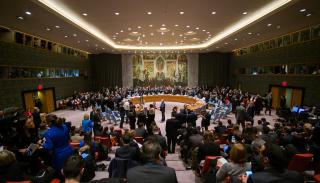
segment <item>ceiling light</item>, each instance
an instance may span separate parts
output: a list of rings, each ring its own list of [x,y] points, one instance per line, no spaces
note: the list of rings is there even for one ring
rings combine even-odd
[[[166,24],[162,24],[163,28],[165,25]]]
[[[151,12],[147,12],[148,15],[151,15],[153,13]]]
[[[214,11],[210,14],[214,14],[213,15],[217,13]]]
[[[121,34],[123,31],[124,30],[120,30]]]
[[[205,32],[207,30],[204,29],[201,31]]]
[[[199,30],[199,27],[196,27],[197,30]]]
[[[141,26],[136,27],[139,29],[141,29]]]
[[[280,29],[282,27],[279,25],[275,28]]]
[[[73,34],[74,37],[77,37],[77,34]]]
[[[270,23],[266,26],[270,27],[272,24]]]
[[[161,35],[164,35],[164,32],[161,32]]]
[[[162,27],[161,26],[160,30],[166,30],[168,28]]]
[[[98,47],[98,44],[95,44],[96,47]]]
[[[210,32],[207,32],[207,34],[210,34]]]
[[[305,9],[300,9],[300,12],[305,12],[307,10]]]
[[[176,24],[175,23],[175,27],[178,27],[180,25]]]
[[[244,15],[245,15],[248,13],[246,12],[241,13]]]
[[[101,48],[104,50],[105,50],[105,48]]]
[[[182,37],[184,35],[181,34],[178,36]]]
[[[227,43],[223,43],[227,45],[229,43],[225,42]]]
[[[21,16],[17,17],[17,19],[21,20],[25,19]]]
[[[218,48],[220,47],[215,47]]]
[[[212,38],[208,41],[202,44],[198,45],[169,46],[164,47],[154,46],[145,46],[143,47],[139,46],[135,46],[119,45],[112,41],[111,38],[106,35],[97,28],[81,18],[69,8],[59,1],[37,0],[41,3],[46,6],[53,11],[67,19],[71,22],[77,25],[85,31],[89,33],[101,41],[111,46],[112,48],[126,50],[126,49],[137,50],[161,50],[165,49],[167,50],[190,49],[194,49],[205,48],[210,46],[224,39],[238,31],[247,27],[254,22],[260,20],[267,15],[268,15],[282,7],[289,4],[293,4],[294,0],[283,0],[271,1],[255,11],[251,15],[244,18],[225,28],[223,31],[219,32]]]
[[[119,13],[117,12],[113,13],[116,15],[119,15]]]
[[[239,39],[236,38],[233,40],[237,41]]]
[[[174,34],[176,33],[172,32],[172,36],[176,35]]]
[[[188,25],[185,27],[190,28],[190,26]]]
[[[306,15],[308,17],[312,15],[313,14],[309,13]]]
[[[182,11],[181,10],[180,15],[183,15],[185,13]]]
[[[155,35],[153,34],[155,33],[150,33],[151,36]]]
[[[145,34],[143,34],[142,37],[145,37]]]
[[[153,27],[152,23],[151,25],[150,23],[149,27]]]
[[[249,32],[247,33],[250,35],[253,33]]]
[[[84,41],[89,42],[88,38],[87,40]]]
[[[84,16],[85,16],[89,15],[86,13],[81,14]]]
[[[28,11],[24,12],[28,15],[31,15],[31,12]]]
[[[128,30],[131,31],[131,28],[129,26]]]
[[[161,42],[160,45],[163,45]]]
[[[257,36],[260,36],[260,33],[257,33]]]
[[[115,40],[117,38],[115,37],[111,38]]]
[[[57,25],[54,27],[58,29],[61,27]]]
[[[46,28],[47,32],[48,31],[52,30],[50,28]]]
[[[69,36],[66,35],[63,37],[67,38]]]

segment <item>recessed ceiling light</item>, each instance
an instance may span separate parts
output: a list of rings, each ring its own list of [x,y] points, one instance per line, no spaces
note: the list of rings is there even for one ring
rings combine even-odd
[[[48,31],[52,30],[50,28],[46,28],[47,32]]]
[[[77,43],[80,43],[80,40],[78,40]]]
[[[279,25],[275,28],[280,29],[282,27]]]
[[[249,32],[247,33],[250,35],[253,33]]]
[[[149,27],[153,27],[152,23],[151,25],[150,23]]]
[[[178,27],[180,25],[176,24],[175,23],[175,27]]]
[[[151,12],[147,12],[148,15],[151,15],[153,13]]]
[[[241,13],[244,15],[245,15],[248,13],[246,12]]]
[[[63,37],[67,38],[69,36],[66,35]]]
[[[84,41],[89,42],[88,38],[87,40]]]
[[[184,35],[181,34],[178,36],[182,37]]]
[[[54,27],[58,29],[61,27],[57,25]]]
[[[105,48],[101,48],[104,50],[105,50]]]
[[[185,13],[182,11],[181,10],[180,15],[183,15]]]
[[[199,30],[199,27],[196,27],[197,30]]]
[[[164,35],[164,32],[161,32],[161,35]]]
[[[98,44],[95,44],[96,47],[98,47]]]
[[[113,13],[116,15],[119,15],[119,13],[117,12]]]
[[[136,27],[139,29],[141,29],[141,26]]]
[[[216,14],[216,12],[214,11],[210,14]]]
[[[86,13],[81,14],[84,16],[85,16],[89,15]]]
[[[163,43],[160,43],[160,45],[163,45]]]
[[[307,10],[304,8],[299,10],[301,11],[299,12],[305,12]]]
[[[260,36],[260,33],[257,33],[257,36]]]
[[[227,43],[223,43],[227,45],[229,43],[225,42]]]
[[[131,28],[129,26],[128,30],[131,31]]]
[[[17,17],[17,19],[21,20],[25,19],[21,16]]]
[[[220,47],[215,47],[218,48]]]
[[[145,34],[143,34],[142,37],[145,37]]]
[[[174,34],[176,33],[172,32],[172,36],[176,35]]]
[[[77,34],[73,34],[74,37],[77,37]]]
[[[117,38],[115,37],[111,38],[115,40]]]
[[[151,36],[155,35],[153,34],[155,33],[150,33]]]
[[[166,30],[168,28],[164,27],[161,27],[160,30]]]
[[[31,15],[31,12],[28,11],[24,12],[28,15]]]
[[[237,41],[239,39],[236,38],[233,40]]]
[[[308,17],[312,15],[313,14],[309,13],[306,15]]]
[[[273,24],[270,23],[266,25],[268,26],[269,27]]]
[[[165,25],[166,24],[162,24],[163,28]]]
[[[210,34],[210,32],[207,32],[207,34]]]
[[[123,31],[124,30],[120,30],[121,34]]]
[[[205,32],[207,30],[204,29],[201,31]]]
[[[114,34],[118,35],[120,33],[117,32]]]
[[[188,25],[185,27],[190,28],[190,26]]]

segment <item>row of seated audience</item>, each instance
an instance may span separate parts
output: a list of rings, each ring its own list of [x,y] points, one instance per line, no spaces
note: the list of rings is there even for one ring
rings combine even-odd
[[[166,167],[166,153],[175,153],[177,143],[180,148],[180,154],[187,167],[193,169],[197,175],[202,177],[205,182],[222,182],[226,180],[246,182],[304,182],[303,177],[298,173],[287,170],[291,162],[297,154],[312,154],[312,160],[309,168],[319,174],[320,150],[319,123],[307,123],[300,121],[293,123],[276,123],[272,126],[264,118],[258,121],[256,126],[249,117],[240,122],[236,119],[237,125],[228,120],[228,126],[224,126],[220,121],[213,131],[209,131],[210,119],[206,110],[196,114],[184,108],[178,112],[178,108],[173,109],[171,118],[166,121],[166,138],[161,135],[161,131],[154,121],[154,111],[157,107],[151,105],[148,110],[136,111],[135,106],[128,101],[114,103],[113,109],[119,109],[122,114],[122,125],[125,121],[125,115],[130,123],[130,129],[124,132],[116,130],[112,127],[102,127],[101,122],[103,118],[102,111],[112,107],[110,103],[103,109],[100,96],[106,95],[107,100],[113,96],[122,96],[114,92],[120,90],[93,93],[94,99],[90,103],[94,107],[90,115],[85,115],[80,129],[71,127],[71,123],[54,115],[47,115],[46,120],[48,129],[39,118],[40,109],[35,109],[33,113],[14,114],[9,117],[0,112],[1,128],[1,146],[5,149],[0,149],[0,182],[28,180],[38,182],[42,179],[47,178],[44,182],[54,178],[63,179],[67,182],[73,180],[84,182],[92,181],[96,169],[107,168],[96,162],[102,160],[108,160],[108,154],[111,149],[108,143],[103,143],[102,138],[106,137],[111,143],[111,138],[115,140],[114,145],[120,145],[120,148],[116,149],[115,156],[110,163],[108,169],[110,178],[120,178],[119,181],[138,182],[178,182],[173,168]],[[199,88],[195,90],[186,90],[179,88],[176,90],[181,90],[199,95],[219,95],[220,101],[230,95],[238,95],[235,108],[241,105],[246,106],[245,101],[249,98],[239,92],[225,88],[221,88],[210,91]],[[230,162],[226,163],[219,158],[213,158],[208,167],[206,161],[210,156],[223,157]],[[199,116],[202,120],[202,127],[197,127],[195,122]],[[243,176],[248,169],[254,173],[250,176]],[[78,147],[74,148],[70,145],[70,141],[78,143]],[[134,95],[141,90],[135,90],[126,93]],[[142,137],[143,141],[138,142],[137,137]],[[171,87],[164,92],[173,91]],[[129,103],[129,111],[125,106]],[[115,179],[102,180],[102,181],[111,181]],[[152,88],[152,92],[159,91]],[[137,122],[138,128],[134,127]],[[139,114],[129,114],[135,112]]]

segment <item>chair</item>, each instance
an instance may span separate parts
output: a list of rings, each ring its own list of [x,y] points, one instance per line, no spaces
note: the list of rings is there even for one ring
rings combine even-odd
[[[296,172],[302,173],[308,169],[312,160],[313,156],[313,154],[305,153],[307,154],[295,154],[293,158],[291,160],[289,164],[288,169],[291,170],[298,171]]]
[[[70,142],[70,146],[74,149],[79,149],[80,147],[80,143],[78,142]]]
[[[139,136],[133,138],[138,142],[138,143],[143,144],[144,140],[144,138],[142,137],[137,137]]]
[[[8,181],[5,183],[32,183],[32,181]]]
[[[117,133],[120,139],[122,136],[122,130],[120,129],[116,129],[113,131],[117,132]]]
[[[318,174],[313,177],[315,182],[318,183],[320,183],[320,174]]]
[[[104,145],[109,149],[113,148],[112,147],[112,142],[110,138],[106,137],[100,137],[100,142],[103,146]]]
[[[109,177],[110,178],[126,178],[126,176],[127,170],[136,166],[138,166],[138,164],[137,162],[132,160],[119,158],[116,157],[112,159],[108,167]]]
[[[60,183],[61,181],[60,180],[55,178],[56,179],[53,179],[49,182],[52,183]]]
[[[222,157],[223,156],[206,156],[205,159],[204,165],[202,169],[202,173],[207,172],[208,172],[209,169],[211,165],[211,161]]]

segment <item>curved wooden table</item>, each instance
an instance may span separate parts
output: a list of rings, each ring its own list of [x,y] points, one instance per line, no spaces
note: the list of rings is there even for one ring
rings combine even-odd
[[[144,95],[143,98],[144,102],[159,102],[163,99],[166,102],[176,102],[188,104],[188,109],[195,110],[197,110],[205,106],[206,104],[205,102],[199,99],[194,98],[190,96],[178,95]],[[130,98],[133,104],[140,104],[141,99],[138,95],[137,97],[134,97]]]

